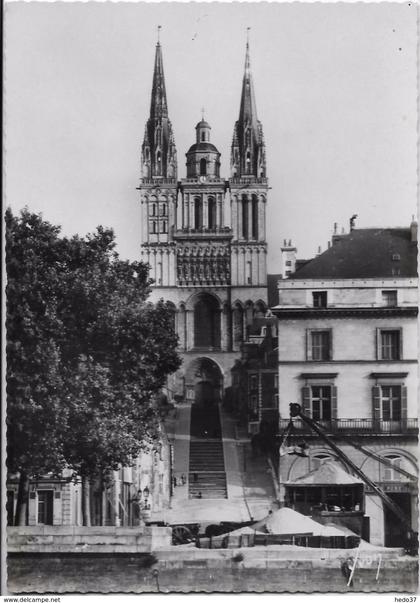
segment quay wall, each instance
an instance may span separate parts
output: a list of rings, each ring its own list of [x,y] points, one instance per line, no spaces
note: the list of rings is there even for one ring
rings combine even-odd
[[[287,550],[282,546],[245,549],[203,550],[178,547],[156,550],[152,553],[9,553],[7,562],[8,578],[9,593],[102,593],[191,592],[384,592],[417,592],[418,565],[416,558],[386,553],[382,556],[378,573],[379,559],[378,552],[360,555],[352,587],[347,587],[347,579],[341,568],[343,561],[355,556],[356,550],[335,549]]]

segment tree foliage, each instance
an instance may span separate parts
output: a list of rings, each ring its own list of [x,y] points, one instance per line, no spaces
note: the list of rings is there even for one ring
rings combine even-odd
[[[112,230],[101,228],[84,238],[60,236],[60,229],[24,209],[18,218],[7,209],[6,217],[7,318],[7,383],[8,469],[38,476],[47,472],[59,473],[66,466],[76,474],[90,477],[129,462],[155,434],[156,420],[155,398],[167,376],[181,365],[176,351],[177,339],[173,327],[173,315],[169,305],[162,301],[156,304],[146,302],[151,289],[147,265],[121,260],[114,249],[115,242]]]

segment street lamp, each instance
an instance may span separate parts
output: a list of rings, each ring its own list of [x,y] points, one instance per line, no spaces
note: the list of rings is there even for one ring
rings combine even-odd
[[[148,487],[146,486],[143,491],[144,503],[144,509],[150,509],[150,504],[148,503],[148,499],[150,492]]]
[[[128,503],[140,503],[142,495],[142,492],[140,488],[137,492],[136,496],[129,498]]]

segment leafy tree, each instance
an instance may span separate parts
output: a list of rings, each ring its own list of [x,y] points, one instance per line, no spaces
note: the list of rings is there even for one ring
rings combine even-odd
[[[171,308],[162,301],[155,305],[147,302],[150,286],[147,267],[142,263],[121,261],[114,250],[115,244],[113,231],[99,227],[95,233],[84,237],[60,238],[60,229],[25,210],[18,219],[8,209],[6,217],[7,315],[8,465],[10,471],[20,471],[23,501],[29,476],[52,471],[56,473],[67,467],[82,478],[84,493],[84,523],[90,525],[87,500],[89,479],[123,464],[129,464],[145,443],[154,437],[157,415],[154,399],[168,375],[180,366]],[[23,509],[17,520],[22,521]]]

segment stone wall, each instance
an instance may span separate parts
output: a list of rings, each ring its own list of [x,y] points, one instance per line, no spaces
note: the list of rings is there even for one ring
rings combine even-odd
[[[43,553],[47,554],[64,553],[148,553],[153,550],[171,545],[171,528],[151,526],[142,526],[137,528],[123,527],[102,527],[54,526],[21,526],[7,528],[7,544],[9,553]]]
[[[355,554],[355,550],[302,549],[296,552],[284,547],[272,547],[242,550],[201,550],[182,547],[148,554],[33,554],[10,554],[8,558],[8,588],[11,593],[37,592],[64,593],[100,593],[121,592],[128,593],[157,592],[383,592],[415,592],[417,588],[417,559],[395,556],[395,551],[383,554],[379,574],[376,580],[379,561],[379,553],[365,551],[354,574],[353,587],[347,587],[347,579],[340,568],[343,561]]]

